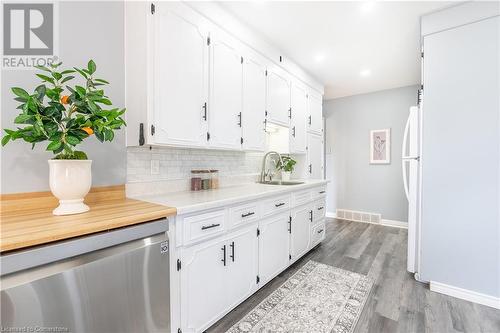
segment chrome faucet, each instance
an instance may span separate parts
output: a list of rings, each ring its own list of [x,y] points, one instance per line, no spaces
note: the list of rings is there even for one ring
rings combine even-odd
[[[266,182],[266,177],[269,177],[269,181],[272,181],[273,174],[269,169],[266,173],[265,167],[266,169],[266,163],[268,156],[273,155],[277,155],[279,159],[280,165],[282,165],[283,161],[281,156],[278,152],[274,151],[270,151],[266,153],[263,158],[262,167],[260,177],[260,182],[262,183]]]

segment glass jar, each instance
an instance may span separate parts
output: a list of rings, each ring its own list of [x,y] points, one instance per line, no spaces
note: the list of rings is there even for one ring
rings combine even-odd
[[[219,171],[217,170],[210,170],[210,188],[213,189],[218,189],[219,187]]]
[[[191,170],[191,191],[198,191],[202,189],[202,184],[201,171],[199,170]]]
[[[202,190],[206,190],[210,189],[210,171],[208,170],[201,170],[201,188]]]

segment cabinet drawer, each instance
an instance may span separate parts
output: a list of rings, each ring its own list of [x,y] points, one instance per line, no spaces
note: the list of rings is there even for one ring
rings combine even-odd
[[[258,202],[252,202],[233,207],[229,209],[229,224],[230,222],[229,228],[232,228],[241,225],[241,224],[258,220],[260,216],[259,215]]]
[[[313,213],[313,216],[314,222],[317,222],[325,218],[326,204],[325,200],[323,199],[319,200],[314,203]]]
[[[326,185],[324,185],[320,187],[317,187],[311,190],[312,194],[312,199],[314,200],[320,198],[322,198],[326,197]]]
[[[224,229],[225,215],[225,210],[224,209],[211,212],[187,217],[183,218],[184,242],[187,243],[192,242],[198,240],[221,233]]]
[[[308,190],[301,191],[292,193],[292,207],[296,207],[309,202],[311,201],[311,190],[308,189]]]
[[[322,241],[325,237],[325,221],[323,221],[311,228],[311,247],[313,247]]]
[[[282,212],[288,210],[290,207],[290,195],[285,195],[279,197],[270,199],[263,201],[261,205],[261,209],[262,217],[270,216],[271,215],[275,213]]]

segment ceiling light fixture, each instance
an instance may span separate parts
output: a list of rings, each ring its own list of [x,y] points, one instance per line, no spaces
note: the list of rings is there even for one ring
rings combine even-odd
[[[360,76],[365,77],[367,77],[371,75],[371,70],[367,69],[362,70],[360,72]]]
[[[374,6],[374,2],[376,1],[364,1],[360,6],[361,11],[366,13],[372,10]]]

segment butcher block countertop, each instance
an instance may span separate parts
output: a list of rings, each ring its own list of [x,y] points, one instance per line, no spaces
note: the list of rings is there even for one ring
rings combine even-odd
[[[85,202],[90,207],[90,211],[79,214],[63,216],[52,216],[52,211],[57,205],[57,199],[48,192],[43,192],[1,195],[0,252],[15,250],[28,247],[109,230],[141,223],[176,215],[176,209],[162,205],[126,198],[124,185],[116,186],[93,188],[86,197]]]

